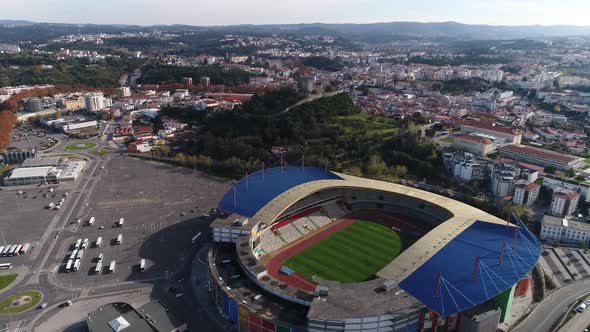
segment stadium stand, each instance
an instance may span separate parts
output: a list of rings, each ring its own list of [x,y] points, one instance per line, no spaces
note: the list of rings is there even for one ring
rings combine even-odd
[[[340,201],[332,201],[322,206],[323,209],[326,213],[331,219],[337,219],[342,217],[348,213],[344,208],[340,206]]]

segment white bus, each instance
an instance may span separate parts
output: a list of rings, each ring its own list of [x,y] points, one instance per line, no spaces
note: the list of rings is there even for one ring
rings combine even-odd
[[[72,268],[73,262],[74,262],[73,259],[70,258],[67,263],[66,266],[65,270],[66,272],[70,272]]]
[[[193,235],[192,242],[192,243],[196,243],[201,236],[203,234],[201,232],[197,233],[194,237]]]
[[[119,234],[117,238],[117,243],[118,245],[122,244],[123,239],[123,235],[121,234]]]
[[[84,249],[86,249],[88,247],[89,243],[89,239],[87,238],[85,238],[82,243],[82,244],[81,248]]]
[[[95,217],[91,217],[88,222],[88,225],[93,225],[95,221]]]
[[[96,266],[95,269],[95,273],[98,274],[101,272],[102,266],[102,261],[99,261]]]
[[[102,237],[98,237],[95,243],[95,247],[97,247],[97,248],[101,246],[102,242]]]
[[[79,258],[75,260],[73,267],[73,271],[78,271],[80,267],[81,262]]]
[[[30,248],[30,243],[25,243],[21,249],[20,252],[22,254],[28,253],[27,252]]]
[[[124,222],[124,218],[120,218],[118,222],[116,223],[116,227],[123,227]]]
[[[0,263],[0,269],[8,269],[12,268],[12,264],[10,263]]]
[[[113,260],[110,262],[109,269],[109,273],[114,273],[116,266],[116,262],[117,261]]]
[[[146,267],[146,263],[145,259],[141,259],[140,262],[140,270],[141,272],[145,271]]]
[[[82,239],[78,239],[74,247],[76,249],[80,249],[80,247],[82,243]]]
[[[71,254],[70,257],[70,259],[75,259],[77,255],[78,251],[78,249],[74,249]]]
[[[16,247],[18,246],[14,245],[11,245],[9,250],[8,252],[8,256],[13,256],[15,255]]]
[[[20,252],[22,248],[22,244],[20,244],[16,246],[14,253],[14,255],[20,255]]]
[[[3,251],[5,247],[6,246],[0,246],[0,256]]]
[[[53,209],[55,205],[53,202],[51,202],[47,205],[47,209]]]
[[[2,251],[1,254],[1,256],[6,256],[11,246],[10,245],[6,245]]]
[[[84,250],[80,249],[82,250],[79,250],[76,256],[77,259],[81,259],[82,258],[84,254]]]

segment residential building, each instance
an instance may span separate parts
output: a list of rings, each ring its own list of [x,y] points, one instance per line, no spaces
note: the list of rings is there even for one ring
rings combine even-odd
[[[146,141],[137,141],[129,143],[128,147],[128,151],[132,153],[143,153],[148,152],[152,150],[152,146]]]
[[[523,181],[519,181],[516,185],[515,183],[513,199],[512,200],[513,204],[520,205],[524,205],[529,207],[533,206],[538,198],[541,189],[541,185],[534,183],[527,183]]]
[[[73,96],[63,100],[63,104],[65,109],[68,111],[74,111],[82,109],[86,107],[85,99],[83,97],[79,96]]]
[[[37,113],[43,111],[44,107],[43,100],[42,98],[30,98],[26,100],[25,105],[25,109],[29,112]]]
[[[574,244],[581,243],[588,244],[590,237],[590,224],[572,221],[565,218],[556,217],[556,216],[545,215],[542,220],[542,224],[540,234],[540,239],[546,241],[558,241],[564,243]]]
[[[210,78],[211,77],[202,77],[199,79],[199,83],[203,86],[203,88],[207,89],[211,85]]]
[[[508,164],[496,164],[493,169],[491,181],[492,185],[492,192],[494,196],[501,198],[506,197],[512,195],[514,188],[515,181],[517,180],[520,173],[520,169],[514,165]]]
[[[586,183],[570,180],[557,176],[549,174],[543,174],[543,185],[555,191],[560,191],[567,190],[572,191],[579,192],[584,200],[588,202],[590,201],[590,185]]]
[[[131,91],[130,87],[126,86],[121,86],[123,87],[118,88],[118,95],[121,97],[127,97],[131,96]]]
[[[560,217],[569,216],[573,215],[577,207],[580,196],[580,194],[576,192],[570,191],[557,191],[553,193],[549,212],[550,210],[551,215]]]
[[[458,149],[466,151],[478,156],[486,156],[491,153],[495,152],[496,148],[495,144],[490,139],[486,138],[479,137],[474,135],[459,135],[454,138],[453,146]]]
[[[443,162],[450,174],[451,174],[455,177],[465,181],[478,180],[483,180],[489,177],[490,170],[487,162],[478,158],[471,153],[463,152],[457,152],[451,153],[447,152],[443,154]]]
[[[16,44],[10,44],[0,43],[0,53],[15,54],[20,53],[21,51],[20,46]]]
[[[94,94],[89,94],[85,96],[85,107],[87,111],[91,112],[95,112],[106,108],[111,106],[112,102],[109,98],[105,98],[103,94],[101,93],[92,93]]]
[[[574,156],[540,148],[521,145],[507,145],[498,148],[498,152],[503,156],[513,159],[545,167],[554,167],[555,169],[564,171],[572,169],[576,170],[581,169],[586,167],[585,159],[580,157]]]

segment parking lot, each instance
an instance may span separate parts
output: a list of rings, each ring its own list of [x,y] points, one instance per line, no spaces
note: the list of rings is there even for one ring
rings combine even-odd
[[[190,238],[202,231],[204,239],[208,234],[209,219],[199,217],[217,205],[221,197],[229,188],[230,182],[213,178],[197,173],[190,169],[149,162],[117,155],[103,166],[88,198],[73,213],[69,226],[63,234],[64,240],[55,251],[54,268],[60,283],[70,287],[112,284],[134,280],[150,280],[167,277],[189,257],[188,252],[195,250]],[[65,267],[76,240],[89,238],[90,246],[84,252],[79,270],[75,272],[65,272]],[[104,256],[102,272],[96,273],[97,257],[101,252]],[[114,273],[108,273],[110,260],[116,260],[116,268]],[[140,259],[146,259],[146,269],[143,273],[139,271]],[[122,217],[125,221],[123,227],[115,227],[115,223]],[[97,249],[94,244],[98,237],[102,237],[102,245]],[[124,236],[121,244],[116,244],[116,238],[120,233]],[[91,217],[95,217],[94,225],[86,225]]]
[[[38,151],[43,150],[53,145],[57,142],[54,139],[55,134],[48,134],[44,129],[36,128],[33,129],[29,127],[24,128],[15,128],[12,133],[11,144],[10,146],[18,149],[28,150],[35,149]]]
[[[15,264],[23,263],[29,260],[37,254],[31,255],[34,251],[37,243],[46,230],[52,219],[63,214],[63,210],[53,210],[47,209],[47,205],[52,202],[57,203],[61,198],[65,199],[66,205],[72,196],[64,197],[64,193],[70,191],[69,186],[63,185],[45,185],[40,187],[34,186],[30,186],[23,188],[4,187],[0,192],[0,224],[0,245],[30,243],[32,248],[25,256],[11,257],[0,257],[0,262],[9,262]],[[56,188],[51,193],[48,188]],[[22,194],[19,194],[19,190],[22,190]]]

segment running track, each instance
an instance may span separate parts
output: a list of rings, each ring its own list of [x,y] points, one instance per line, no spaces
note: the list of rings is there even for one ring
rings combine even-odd
[[[309,292],[314,292],[317,284],[316,282],[311,281],[304,277],[296,273],[290,276],[285,275],[279,271],[286,260],[313,245],[318,243],[335,233],[355,223],[358,219],[342,219],[335,224],[321,231],[310,237],[306,238],[299,242],[296,242],[276,254],[267,265],[268,273],[274,278],[296,288]]]

